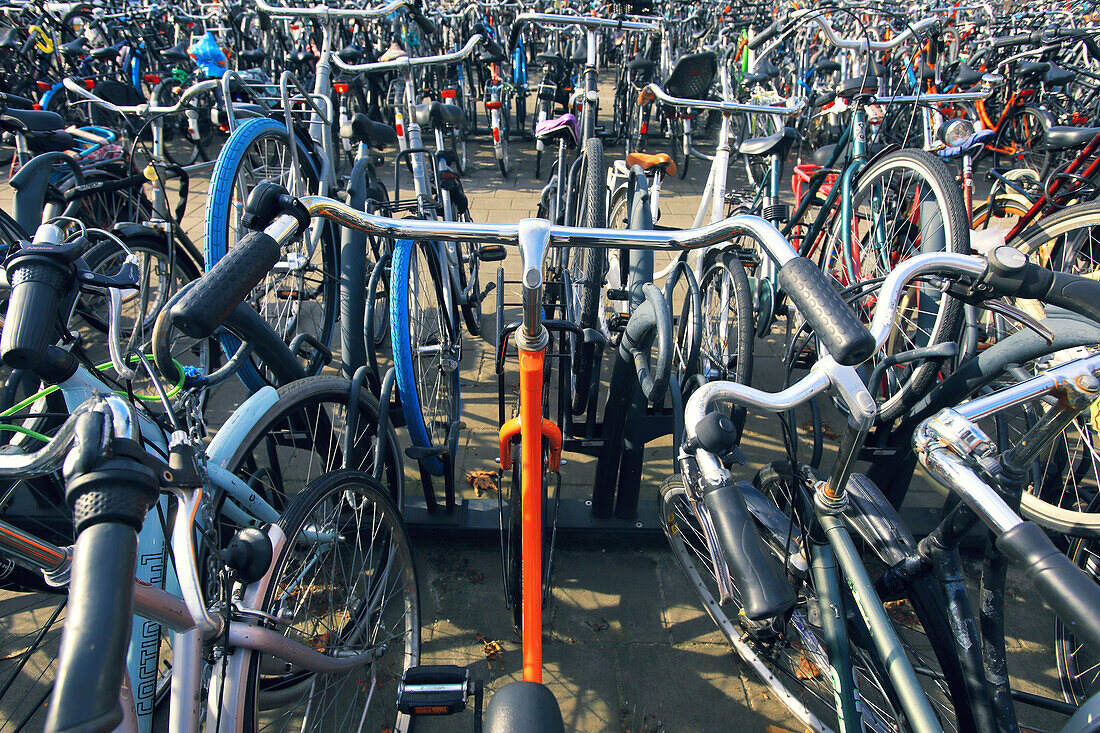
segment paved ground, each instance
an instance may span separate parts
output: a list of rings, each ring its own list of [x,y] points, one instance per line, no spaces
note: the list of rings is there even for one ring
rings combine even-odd
[[[798,725],[741,663],[702,610],[659,534],[652,532],[564,534],[560,539],[545,632],[546,679],[563,707],[567,729],[582,731],[699,731],[799,729]],[[424,662],[468,664],[495,689],[520,675],[520,648],[503,601],[498,541],[491,533],[473,534],[420,526],[415,536],[424,625]],[[485,304],[484,337],[466,340],[461,367],[465,430],[458,462],[460,498],[476,498],[476,492],[461,479],[472,470],[496,470],[496,383],[490,362],[496,325],[494,295]],[[471,142],[471,167],[464,183],[475,221],[506,222],[533,215],[542,182],[533,180],[533,144],[514,141],[510,152],[516,174],[502,181],[485,136]],[[1036,691],[1057,689],[1049,617],[1036,621],[1037,607],[1020,582],[1010,587],[1009,628],[1023,633],[1012,641],[1015,663],[1027,673],[1025,686]],[[707,175],[705,165],[696,160],[686,180],[668,181],[662,194],[663,226],[689,226]],[[744,475],[749,479],[758,467],[783,455],[774,418],[753,417],[745,441],[750,460]],[[642,500],[654,500],[659,481],[671,471],[671,448],[667,437],[648,445],[642,485]],[[563,471],[563,497],[582,502],[591,494],[593,460],[571,454]],[[757,384],[777,388],[781,372],[776,339],[758,340]],[[185,226],[199,244],[205,179],[193,180],[190,208]],[[940,505],[941,497],[923,483],[910,497],[907,508],[919,512]],[[472,723],[466,718],[425,721],[418,730],[464,730]],[[518,287],[505,287],[506,322],[518,317]],[[407,495],[419,496],[418,476],[409,468]],[[500,658],[486,658],[485,640],[500,642]],[[511,279],[518,272],[518,257],[512,252],[504,266]],[[619,148],[610,148],[607,160],[622,154]],[[514,367],[507,380],[509,392],[515,381]],[[494,527],[495,512],[487,516]]]

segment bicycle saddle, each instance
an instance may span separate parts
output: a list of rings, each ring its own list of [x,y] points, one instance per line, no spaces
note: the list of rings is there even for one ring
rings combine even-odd
[[[337,56],[343,61],[350,64],[357,63],[363,59],[364,51],[353,44],[351,44],[338,51]]]
[[[390,62],[408,55],[396,42],[392,42],[387,50],[382,55],[379,59],[380,62]]]
[[[464,123],[464,111],[458,106],[434,101],[414,106],[416,123],[422,127],[431,127],[442,130],[448,127],[454,128],[459,127]]]
[[[985,73],[971,68],[965,60],[960,62],[954,78],[954,84],[961,87],[974,85],[983,79],[982,78]]]
[[[785,158],[786,151],[794,141],[800,139],[800,135],[794,128],[785,127],[779,131],[769,136],[744,140],[738,146],[738,152],[743,155],[752,156],[768,156],[777,153],[781,159]]]
[[[5,49],[18,49],[21,45],[16,35],[14,28],[6,28],[0,29],[0,48]]]
[[[1016,68],[1016,76],[1019,78],[1047,73],[1051,68],[1051,64],[1046,62],[1020,62]]]
[[[187,61],[189,57],[187,50],[187,44],[182,42],[174,46],[166,49],[161,52],[161,56],[168,62],[177,64],[182,63]],[[242,52],[242,59],[244,54],[248,52]],[[261,51],[261,59],[263,55]]]
[[[120,43],[115,45],[94,49],[89,54],[91,58],[97,61],[101,61],[108,60],[112,61],[116,60],[120,54],[121,48]]]
[[[16,109],[8,108],[0,116],[0,126],[7,130],[17,132],[51,132],[63,130],[66,125],[64,120],[58,113],[48,111]]]
[[[545,53],[540,53],[536,55],[536,60],[543,64],[559,66],[565,66],[567,62],[563,57],[557,54]]]
[[[675,163],[667,153],[650,154],[633,152],[627,155],[625,161],[628,167],[639,166],[646,171],[653,169],[657,169],[661,171],[666,175],[674,177],[677,173],[677,168]]]
[[[250,67],[254,67],[257,66],[265,59],[266,55],[264,51],[260,49],[250,49],[239,52],[238,57],[244,64]]]
[[[341,137],[350,139],[354,142],[363,142],[373,147],[380,149],[388,145],[397,144],[397,132],[389,125],[372,120],[363,113],[356,113],[351,120],[341,125],[340,132]]]
[[[317,60],[317,56],[311,51],[303,49],[297,49],[288,56],[288,61],[295,64],[307,64],[315,62]]]
[[[58,45],[58,51],[62,56],[69,57],[79,57],[84,55],[86,50],[87,40],[83,37],[79,37],[71,41]]]
[[[716,55],[712,52],[703,52],[683,56],[677,61],[664,86],[666,92],[672,96],[693,99],[702,99],[712,84],[718,68]]]
[[[1090,142],[1100,131],[1100,127],[1090,127],[1086,128],[1063,126],[1055,126],[1046,130],[1041,137],[1041,146],[1051,149],[1064,149],[1080,147]]]
[[[743,87],[749,87],[766,82],[770,78],[768,75],[760,73],[752,73],[754,74],[749,74],[743,77],[741,81]]]
[[[545,120],[537,125],[535,131],[535,137],[545,143],[564,139],[569,148],[576,147],[579,136],[579,125],[575,116],[571,113],[567,113],[556,118]]]
[[[849,101],[857,97],[872,97],[878,93],[878,80],[876,76],[861,76],[847,78],[838,85],[836,92],[837,96]]]
[[[652,73],[656,68],[655,62],[641,56],[637,56],[628,63],[627,67],[630,72],[637,72],[648,75]]]
[[[564,733],[564,725],[560,708],[552,692],[544,685],[535,682],[517,681],[503,686],[491,698],[485,710],[483,729],[486,733],[514,733],[519,730],[529,733]]]
[[[923,81],[934,80],[936,76],[936,68],[924,63],[919,63],[916,73],[918,79]]]
[[[573,44],[569,61],[576,63],[586,63],[587,59],[587,40],[579,40]]]
[[[835,60],[828,58],[819,58],[814,64],[814,69],[819,73],[824,74],[833,73],[841,70],[841,65]]]
[[[1076,72],[1071,70],[1056,66],[1052,66],[1045,78],[1045,83],[1052,86],[1063,86],[1073,81],[1076,77]]]

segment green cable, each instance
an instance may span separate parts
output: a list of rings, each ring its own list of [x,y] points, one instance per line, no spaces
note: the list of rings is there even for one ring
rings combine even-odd
[[[0,431],[6,430],[26,435],[41,441],[48,443],[51,439],[50,437],[29,429],[19,426],[7,424],[0,424]]]
[[[34,394],[8,409],[0,413],[0,418],[10,417],[24,408],[56,391],[60,387],[53,385]],[[176,395],[182,388],[184,377],[183,366],[173,358],[173,363],[176,367],[179,374],[179,379],[166,396],[170,398]],[[159,400],[159,396],[149,396],[135,395],[137,400],[152,402]],[[110,361],[95,367],[98,371],[102,371],[112,366]],[[131,355],[128,359],[132,362],[137,358]],[[0,425],[0,429],[6,426]]]

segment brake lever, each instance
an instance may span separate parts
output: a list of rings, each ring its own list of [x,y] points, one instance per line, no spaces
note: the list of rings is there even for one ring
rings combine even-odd
[[[120,269],[113,275],[104,274],[81,268],[77,274],[82,287],[91,287],[113,289],[125,289],[134,290],[138,289],[140,281],[140,269],[136,257],[129,254]]]

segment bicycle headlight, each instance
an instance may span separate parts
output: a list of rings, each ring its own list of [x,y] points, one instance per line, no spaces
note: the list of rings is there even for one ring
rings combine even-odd
[[[962,143],[974,134],[974,127],[973,123],[966,119],[960,118],[954,118],[943,123],[940,127],[938,133],[939,138],[947,147],[960,147]]]

